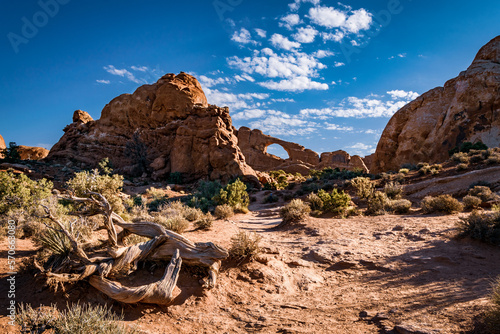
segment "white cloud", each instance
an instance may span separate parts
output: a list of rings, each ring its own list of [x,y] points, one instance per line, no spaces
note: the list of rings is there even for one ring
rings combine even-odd
[[[110,80],[96,80],[96,82],[103,84],[110,84]]]
[[[135,66],[131,66],[130,68],[135,71],[145,72],[149,71],[149,68],[145,66],[141,66],[137,67]]]
[[[325,128],[326,130],[343,131],[352,131],[355,129],[352,127],[340,126],[335,124],[325,123]]]
[[[270,40],[273,46],[277,48],[285,49],[286,50],[290,50],[298,48],[300,48],[301,44],[300,43],[291,41],[286,37],[280,34],[273,34]]]
[[[235,56],[228,59],[228,64],[239,69],[248,74],[256,73],[268,78],[291,78],[299,76],[314,77],[318,76],[318,71],[327,67],[317,60],[314,56],[299,52],[292,54],[283,54],[279,55],[275,53],[269,48],[265,48],[260,51],[256,51],[252,57],[248,57],[240,58]]]
[[[288,5],[291,11],[297,11],[300,7],[301,3],[310,3],[316,6],[319,5],[320,1],[321,0],[295,0],[294,2]]]
[[[281,22],[279,24],[280,27],[285,27],[290,30],[292,29],[292,27],[300,23],[300,16],[297,14],[290,14],[285,16],[280,19]]]
[[[375,148],[373,145],[369,145],[362,143],[357,143],[353,145],[348,147],[347,148],[350,154],[364,156],[371,154],[375,152]]]
[[[281,98],[277,99],[271,99],[271,102],[283,102],[293,103],[297,102],[293,99],[289,98]]]
[[[391,96],[391,100],[385,101],[380,98],[379,99],[371,97],[364,98],[350,97],[344,100],[336,107],[317,109],[304,109],[300,111],[300,114],[305,117],[310,117],[322,119],[326,119],[330,117],[340,117],[347,118],[352,117],[357,118],[390,117],[400,109],[419,95],[413,92],[408,92],[395,90],[395,91],[386,92]]]
[[[250,32],[246,29],[245,28],[241,28],[239,32],[237,31],[236,30],[231,38],[231,40],[232,40],[238,43],[245,44],[249,44],[249,43],[253,44],[257,44],[257,42],[252,40]]]
[[[258,109],[249,109],[232,115],[233,120],[247,120],[256,118],[260,118],[266,114],[266,110]]]
[[[107,65],[109,66],[104,66],[104,69],[109,73],[116,76],[125,77],[129,80],[136,83],[146,83],[136,78],[132,73],[125,69],[118,69],[116,68],[112,65]]]
[[[236,94],[224,92],[214,89],[206,88],[204,91],[208,101],[210,104],[214,104],[221,107],[228,106],[231,110],[235,111],[240,110],[257,108],[260,104],[259,102],[255,102],[255,100],[264,100],[269,98],[269,94],[257,93]]]
[[[209,88],[220,84],[224,84],[228,83],[229,84],[233,82],[233,80],[229,78],[225,77],[221,77],[213,79],[203,75],[200,75],[198,78],[199,81],[204,88]]]
[[[265,38],[267,36],[267,32],[266,31],[262,29],[257,28],[255,29],[254,29],[258,36],[262,38]]]
[[[234,79],[238,82],[244,81],[255,82],[255,79],[249,75],[245,73],[241,75],[236,75],[235,74]]]
[[[330,87],[327,84],[313,81],[309,78],[304,76],[296,77],[289,79],[285,79],[278,82],[270,81],[259,83],[259,85],[272,90],[283,91],[289,91],[300,92],[306,90],[326,90]]]
[[[340,30],[339,30],[334,33],[321,33],[321,37],[323,38],[324,42],[331,41],[340,42],[345,37],[345,33]]]
[[[392,56],[387,59],[391,60],[394,59],[398,57],[401,58],[406,58],[407,54],[408,53],[401,53],[396,56]]]
[[[347,17],[345,13],[331,7],[314,7],[309,9],[309,17],[314,23],[327,28],[331,28],[342,27],[346,23]]]
[[[318,50],[312,54],[312,56],[319,59],[328,57],[336,55],[334,54],[336,53],[326,50]]]
[[[357,33],[362,30],[366,30],[370,28],[372,21],[372,14],[368,12],[364,9],[360,9],[352,12],[353,13],[346,21],[344,26],[349,32],[358,34]]]
[[[310,43],[314,42],[315,38],[318,33],[319,32],[315,29],[309,26],[305,27],[298,28],[298,29],[297,33],[293,35],[293,38],[297,41],[301,43]]]
[[[289,115],[280,111],[271,110],[267,110],[265,118],[257,121],[251,122],[249,127],[259,129],[265,133],[275,136],[289,136],[304,135],[317,132],[317,124],[301,119],[296,115]]]
[[[334,65],[334,67],[340,67],[345,66],[345,63],[341,62],[335,62]]]
[[[388,91],[387,94],[389,94],[393,100],[399,99],[412,100],[413,100],[420,96],[419,95],[418,93],[412,91],[396,90],[391,90],[393,91]]]

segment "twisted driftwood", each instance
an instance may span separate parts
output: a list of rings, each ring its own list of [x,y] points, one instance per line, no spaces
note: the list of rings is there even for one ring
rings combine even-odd
[[[47,270],[35,263],[43,275],[58,282],[75,282],[87,278],[92,286],[115,300],[126,303],[141,303],[169,304],[174,298],[173,292],[177,282],[182,262],[208,267],[209,275],[203,286],[209,288],[215,286],[222,259],[228,258],[228,252],[212,243],[195,243],[180,235],[152,222],[127,223],[117,214],[113,212],[111,206],[103,195],[96,193],[91,193],[89,198],[70,197],[65,199],[80,203],[93,204],[92,211],[74,213],[75,215],[86,216],[101,214],[105,216],[104,227],[108,233],[109,247],[107,251],[107,256],[89,257],[60,221],[45,207],[46,217],[54,222],[62,233],[70,240],[72,247],[71,255],[77,259],[65,262],[65,270],[70,264],[72,273],[59,273],[63,269]],[[169,260],[170,262],[162,278],[157,282],[133,288],[123,286],[119,283],[106,279],[110,275],[128,269],[129,273],[137,269],[137,262],[145,260]],[[123,237],[129,233],[151,238],[151,240],[126,247],[122,245]],[[118,234],[115,225],[123,230]]]

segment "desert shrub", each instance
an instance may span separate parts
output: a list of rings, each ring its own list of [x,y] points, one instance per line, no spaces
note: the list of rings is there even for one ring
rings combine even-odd
[[[51,182],[44,179],[37,181],[33,181],[23,174],[15,174],[11,172],[0,171],[0,214],[5,214],[12,210],[21,210],[28,214],[33,212],[36,208],[40,201],[50,196],[53,185]]]
[[[468,195],[474,196],[480,198],[482,202],[487,202],[489,201],[498,199],[498,195],[494,194],[490,188],[486,186],[475,186],[468,191]]]
[[[22,333],[42,333],[46,329],[53,328],[55,333],[62,334],[85,334],[89,333],[112,334],[126,334],[139,333],[135,330],[118,323],[123,320],[123,316],[118,316],[114,313],[106,306],[92,306],[89,304],[82,305],[78,304],[68,305],[66,310],[59,312],[55,306],[45,308],[33,309],[30,304],[26,305],[21,304],[17,312],[16,321],[21,327]]]
[[[463,200],[464,209],[469,210],[475,209],[479,207],[481,205],[482,201],[479,197],[468,195],[464,197]]]
[[[330,193],[323,190],[320,190],[317,195],[322,200],[323,204],[323,210],[329,212],[340,215],[340,216],[344,216],[351,203],[351,198],[348,194],[341,190],[341,191],[335,189]]]
[[[453,154],[451,158],[453,161],[467,164],[468,162],[469,164],[470,159],[468,154],[464,152],[460,152]]]
[[[306,197],[306,201],[308,202],[311,209],[315,211],[318,210],[322,210],[323,208],[323,202],[321,198],[316,194],[315,193],[311,193]]]
[[[407,174],[411,171],[410,170],[409,168],[401,168],[399,171],[399,173],[407,175],[405,174]]]
[[[172,172],[174,173],[170,173],[169,177],[168,182],[174,184],[182,184],[183,182],[183,180],[182,173],[178,172]]]
[[[8,162],[10,163],[19,161],[21,158],[19,151],[19,146],[14,142],[10,142],[8,147],[4,149],[0,150],[0,161],[3,162]]]
[[[397,214],[405,214],[409,212],[410,212],[411,206],[412,205],[410,201],[405,199],[397,199],[399,200],[395,200],[389,201],[388,208],[391,211]]]
[[[500,276],[492,283],[492,291],[490,296],[491,306],[487,311],[485,315],[485,324],[490,334],[500,334]]]
[[[372,183],[370,179],[366,177],[357,177],[350,180],[350,184],[356,189],[356,195],[360,197],[361,199],[365,199],[369,198],[373,194],[375,186],[374,183]]]
[[[384,187],[384,192],[390,200],[391,199],[397,199],[401,198],[403,190],[403,186],[396,182],[388,182]]]
[[[241,231],[231,238],[231,246],[229,250],[230,256],[234,258],[250,258],[254,256],[260,252],[259,244],[261,240],[261,236],[255,233],[249,233]]]
[[[279,215],[283,218],[283,223],[286,224],[298,222],[304,220],[310,214],[311,208],[305,203],[299,199],[294,199],[289,203],[282,208]]]
[[[489,156],[486,160],[486,164],[500,164],[500,154],[496,153],[494,154]]]
[[[161,189],[153,187],[151,187],[146,190],[146,194],[152,198],[153,199],[160,199],[165,197],[165,191]]]
[[[470,162],[473,163],[479,163],[486,159],[484,158],[483,154],[479,153],[480,154],[474,154],[470,155]]]
[[[183,205],[182,214],[185,219],[191,222],[197,221],[198,220],[204,217],[204,212],[199,209],[186,206]]]
[[[462,218],[458,224],[459,236],[466,236],[489,243],[500,246],[500,212],[483,212],[473,211],[468,217]]]
[[[67,236],[58,230],[54,230],[49,228],[46,228],[37,239],[40,242],[44,249],[49,250],[53,254],[63,256],[67,256],[70,252],[72,250],[70,241]]]
[[[240,180],[238,179],[232,183],[228,184],[227,186],[220,190],[218,195],[212,199],[219,205],[223,204],[227,204],[231,206],[236,212],[240,212],[247,213],[248,211],[249,200],[249,196],[246,190],[247,186]]]
[[[420,175],[425,175],[429,174],[434,175],[438,174],[441,169],[442,169],[442,165],[438,164],[429,165],[428,163],[420,163],[416,166],[420,166],[418,171]]]
[[[97,169],[90,171],[83,171],[75,174],[75,176],[66,183],[68,189],[78,197],[90,197],[89,192],[95,192],[104,196],[109,202],[115,212],[120,213],[126,210],[125,209],[120,195],[123,184],[123,176],[115,174],[116,175],[101,175]]]
[[[161,225],[167,229],[168,230],[181,234],[186,231],[189,226],[189,222],[182,216],[180,215],[176,215],[168,218],[164,216],[159,215],[155,217],[154,218],[154,222]]]
[[[390,201],[386,194],[383,192],[377,191],[369,198],[367,203],[368,205],[366,213],[369,215],[382,215],[386,213],[386,209],[388,206]]]
[[[219,219],[227,219],[233,216],[234,215],[234,211],[232,207],[231,206],[227,204],[222,204],[224,205],[219,205],[215,208],[214,215]]]
[[[123,242],[125,246],[130,246],[145,242],[146,242],[150,240],[150,238],[137,235],[138,234],[131,234],[129,235],[123,239]]]
[[[264,198],[263,204],[264,203],[275,203],[279,201],[279,197],[276,195],[272,193],[270,194]]]
[[[458,171],[462,171],[468,169],[469,167],[470,166],[466,163],[462,163],[458,164],[456,168],[457,168]]]
[[[209,230],[213,225],[214,218],[213,217],[210,213],[206,213],[208,214],[205,214],[196,220],[196,222],[194,223],[197,228],[203,230]]]
[[[423,199],[421,203],[421,207],[423,212],[427,214],[437,212],[441,212],[450,214],[454,212],[459,212],[463,211],[463,207],[461,203],[456,199],[449,195],[441,195],[436,197],[428,196]]]
[[[487,150],[488,148],[485,144],[480,141],[475,143],[469,142],[464,142],[460,145],[449,151],[449,155],[452,156],[456,153],[462,152],[467,153],[471,151],[472,150]]]

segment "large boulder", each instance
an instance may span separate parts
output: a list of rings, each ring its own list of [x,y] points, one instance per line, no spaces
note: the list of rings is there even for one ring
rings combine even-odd
[[[46,149],[41,147],[34,147],[22,145],[19,145],[18,149],[19,155],[20,153],[21,160],[39,160],[43,159],[48,156],[49,150]]]
[[[425,162],[433,163],[445,161],[449,156],[447,152],[465,142],[476,142],[481,141],[490,147],[500,146],[500,35],[492,40],[480,50],[470,67],[455,78],[445,83],[444,87],[438,87],[424,94],[398,111],[391,119],[385,129],[378,144],[371,168],[374,173],[391,170],[397,170],[403,163],[412,163]]]
[[[146,175],[159,180],[166,178],[172,173],[181,173],[184,181],[191,181],[203,178],[228,180],[234,177],[242,177],[247,180],[257,182],[258,178],[252,168],[246,164],[245,159],[238,146],[238,142],[228,109],[209,105],[198,81],[190,75],[182,72],[178,75],[170,74],[165,75],[154,84],[141,86],[132,94],[124,94],[114,99],[104,107],[100,119],[94,121],[86,112],[76,111],[73,117],[74,122],[64,129],[65,134],[51,150],[47,160],[75,164],[81,167],[95,167],[101,159],[108,157],[117,172],[128,175]]]

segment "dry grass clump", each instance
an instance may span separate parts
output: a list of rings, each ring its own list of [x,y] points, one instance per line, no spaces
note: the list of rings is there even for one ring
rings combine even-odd
[[[498,201],[500,198],[497,194],[493,193],[491,189],[489,187],[485,186],[475,186],[469,190],[468,195],[474,196],[480,198],[483,202],[494,201]]]
[[[435,164],[431,165],[427,163],[420,163],[416,166],[420,169],[418,171],[421,175],[425,175],[429,174],[434,175],[438,174],[441,169],[442,169],[442,165],[440,164]]]
[[[389,202],[389,209],[393,212],[397,214],[405,214],[409,212],[410,212],[412,204],[411,201],[404,199],[397,199],[399,200],[394,200]]]
[[[197,208],[187,207],[189,206],[184,206],[184,209],[182,210],[182,214],[185,219],[191,222],[194,222],[203,218],[205,216],[204,215],[203,211]]]
[[[159,215],[155,217],[154,218],[154,222],[164,227],[168,230],[181,234],[187,230],[189,226],[189,222],[182,216],[181,215],[177,215],[170,217]]]
[[[411,171],[410,170],[409,168],[401,168],[399,171],[399,173],[406,175],[407,174]]]
[[[244,258],[250,258],[254,256],[260,252],[259,244],[261,240],[261,236],[255,233],[250,233],[239,231],[231,240],[231,247],[229,250],[230,257],[243,259]]]
[[[307,218],[310,212],[311,212],[311,208],[305,203],[299,199],[294,199],[280,210],[280,215],[283,219],[282,225],[299,222]]]
[[[370,179],[366,177],[357,177],[350,180],[350,184],[356,189],[356,195],[362,199],[367,199],[373,195],[374,190],[375,186],[374,183],[372,183]]]
[[[451,158],[453,161],[463,163],[468,164],[470,160],[469,155],[465,152],[460,152],[453,154],[453,156]]]
[[[492,284],[492,292],[490,298],[491,302],[491,306],[485,315],[485,323],[490,334],[500,334],[500,276]]]
[[[422,200],[421,205],[422,211],[426,214],[437,212],[440,212],[450,214],[455,212],[459,212],[463,211],[463,206],[458,200],[447,194],[448,195],[441,195],[436,197],[428,196]]]
[[[221,204],[223,205],[218,205],[215,209],[214,214],[216,218],[221,219],[227,219],[233,216],[234,215],[234,211],[232,207],[230,205],[226,204]]]
[[[403,190],[403,186],[397,182],[388,182],[384,187],[384,192],[390,200],[391,198],[392,200],[399,199],[402,197]]]
[[[322,200],[318,195],[314,193],[310,193],[306,198],[306,202],[308,202],[311,209],[311,210],[316,211],[318,211],[322,209],[324,204]]]
[[[466,163],[462,163],[458,164],[456,168],[457,168],[458,171],[462,171],[468,169],[469,167],[470,166]]]
[[[20,304],[16,318],[16,323],[20,325],[22,333],[42,333],[47,329],[52,328],[56,334],[86,334],[90,333],[109,334],[134,334],[139,332],[119,323],[123,320],[123,316],[118,316],[106,306],[92,306],[89,304],[82,305],[78,304],[68,305],[66,310],[60,311],[54,306],[42,308],[34,309],[29,305]]]
[[[458,224],[459,236],[465,236],[495,245],[500,246],[500,212],[496,211],[486,212],[473,211],[467,218],[462,218]]]
[[[197,228],[203,230],[209,230],[213,225],[214,218],[213,217],[209,212],[201,217],[194,223]]]
[[[463,198],[463,203],[465,210],[471,210],[479,208],[482,202],[481,198],[474,196],[468,195]]]
[[[388,206],[390,201],[386,194],[384,192],[376,191],[368,200],[368,207],[366,213],[366,214],[371,215],[382,215],[386,213],[386,209]]]

